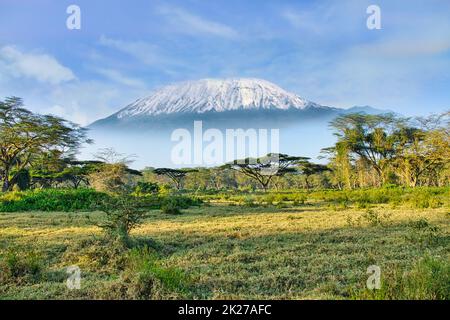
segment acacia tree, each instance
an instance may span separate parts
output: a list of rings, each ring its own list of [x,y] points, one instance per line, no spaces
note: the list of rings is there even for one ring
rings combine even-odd
[[[301,172],[304,176],[305,178],[306,188],[310,190],[310,186],[309,177],[314,174],[318,174],[331,170],[325,165],[312,163],[308,161],[305,161],[300,164],[299,168]]]
[[[439,115],[433,115],[427,118],[421,118],[417,119],[421,127],[410,133],[412,136],[408,143],[402,145],[395,160],[394,164],[397,173],[400,177],[403,183],[414,188],[418,184],[422,183],[439,185],[439,175],[448,164],[450,157],[450,139],[449,118],[450,112]]]
[[[330,123],[331,127],[335,129],[335,134],[338,138],[338,143],[352,153],[356,155],[372,166],[377,173],[379,182],[382,184],[386,182],[392,161],[397,154],[400,145],[406,143],[405,139],[411,139],[410,131],[414,128],[406,128],[407,119],[398,118],[393,114],[370,115],[361,113],[342,115],[338,117]]]
[[[174,183],[177,189],[179,190],[181,189],[183,185],[183,181],[187,174],[191,172],[196,172],[199,170],[193,169],[180,169],[162,168],[158,168],[153,171],[153,172],[158,175],[165,176],[172,180]]]
[[[38,157],[43,154],[50,153],[59,153],[60,155],[68,158],[73,157],[76,151],[82,143],[89,143],[92,141],[86,138],[86,130],[73,123],[58,117],[49,115],[41,115],[33,113],[23,107],[23,103],[21,99],[16,97],[10,97],[0,102],[0,173],[1,191],[9,191],[12,187],[11,181],[16,181],[16,175],[32,163]]]
[[[355,185],[352,182],[352,158],[349,149],[346,144],[341,142],[337,142],[334,147],[325,148],[320,151],[325,155],[319,158],[329,157],[329,164],[328,166],[332,172],[332,182],[340,189],[350,189]]]
[[[284,154],[269,153],[266,156],[258,158],[248,158],[234,161],[226,164],[221,168],[226,169],[230,168],[239,172],[257,181],[266,192],[270,183],[274,177],[279,176],[279,177],[289,173],[295,172],[296,170],[295,166],[307,161],[309,158],[305,157],[291,156]]]
[[[123,154],[117,152],[112,148],[105,148],[99,150],[94,156],[99,162],[90,172],[88,179],[89,184],[97,190],[118,195],[124,195],[130,192],[135,183],[135,177],[142,176],[142,172],[129,168],[128,165],[134,162],[130,159],[134,156],[126,156]]]

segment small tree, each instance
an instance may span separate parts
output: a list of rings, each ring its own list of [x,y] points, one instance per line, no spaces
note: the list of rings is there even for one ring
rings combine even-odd
[[[221,167],[225,169],[231,168],[258,182],[265,192],[274,176],[282,176],[288,173],[296,171],[295,166],[307,161],[310,158],[295,156],[291,156],[284,154],[280,154],[270,153],[263,157],[257,158],[248,158],[241,160],[236,160]]]
[[[99,205],[98,209],[106,214],[106,219],[107,220],[97,225],[104,230],[109,238],[119,241],[125,245],[129,245],[130,241],[129,236],[131,230],[140,224],[141,224],[146,215],[147,210],[145,208],[140,199],[129,195],[122,195],[105,198]]]

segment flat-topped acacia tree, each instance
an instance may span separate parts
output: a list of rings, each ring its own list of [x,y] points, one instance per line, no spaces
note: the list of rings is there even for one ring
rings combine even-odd
[[[318,174],[322,173],[326,171],[331,171],[331,170],[328,166],[320,164],[313,163],[306,161],[305,162],[300,164],[299,166],[299,170],[302,175],[304,175],[305,179],[306,187],[308,189],[310,189],[311,185],[310,186],[309,178],[311,175]]]
[[[196,172],[199,170],[193,169],[182,169],[162,168],[158,168],[152,171],[158,175],[166,176],[171,179],[174,183],[177,189],[179,190],[181,189],[183,185],[183,181],[187,174],[191,172]]]
[[[258,158],[247,158],[239,160],[235,160],[222,166],[221,168],[226,169],[230,168],[239,172],[257,181],[266,192],[274,176],[282,176],[288,173],[293,173],[297,171],[296,166],[307,162],[309,158],[298,156],[290,156],[286,154],[270,153],[265,156]]]

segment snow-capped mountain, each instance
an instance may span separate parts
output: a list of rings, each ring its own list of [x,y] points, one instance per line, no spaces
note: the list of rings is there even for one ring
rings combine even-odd
[[[137,100],[124,108],[116,114],[118,119],[139,116],[147,116],[178,113],[203,113],[212,111],[221,112],[235,110],[264,109],[277,109],[286,110],[291,108],[298,109],[303,109],[309,106],[315,106],[317,105],[285,90],[274,84],[264,80],[257,79],[240,78],[242,79],[204,79],[196,81],[192,81],[166,86],[156,91],[148,97]]]
[[[123,153],[137,155],[139,159],[137,166],[151,165],[156,166],[170,166],[174,143],[171,135],[178,129],[188,130],[192,137],[196,137],[193,126],[201,120],[202,130],[217,129],[225,136],[228,129],[274,129],[279,129],[280,139],[280,152],[296,155],[316,156],[321,149],[330,145],[334,138],[328,126],[329,122],[338,115],[351,112],[376,113],[380,111],[367,107],[344,109],[328,107],[309,101],[270,82],[258,79],[206,79],[196,81],[184,82],[163,87],[145,98],[139,99],[108,117],[97,121],[89,126],[90,136],[96,142],[86,152],[94,153],[99,148],[112,147]]]

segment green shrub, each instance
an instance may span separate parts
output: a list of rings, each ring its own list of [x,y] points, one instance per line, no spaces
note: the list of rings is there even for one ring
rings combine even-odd
[[[90,211],[94,210],[98,202],[108,197],[108,195],[89,189],[45,189],[41,190],[37,190],[20,192],[12,192],[0,195],[0,212],[12,212],[35,211]]]
[[[106,213],[106,220],[97,225],[105,230],[107,236],[120,241],[127,245],[129,244],[129,234],[132,229],[141,224],[147,213],[147,211],[141,203],[139,198],[127,195],[129,196],[117,196],[111,197],[99,203],[98,209]]]
[[[192,206],[197,206],[203,203],[201,199],[183,196],[169,196],[164,198],[163,198],[161,202],[161,208],[164,213],[169,214],[179,214],[181,213],[181,209],[187,209]]]
[[[151,194],[156,194],[158,193],[160,189],[158,183],[146,182],[139,181],[136,186],[134,192],[137,196],[139,196]]]
[[[295,194],[293,198],[293,203],[294,205],[305,204],[305,203],[307,200],[307,196],[306,194],[302,194],[298,193],[300,194]]]
[[[111,201],[115,196],[99,192],[92,189],[44,189],[42,190],[33,190],[21,192],[11,192],[0,194],[0,212],[48,211],[63,211],[67,212],[80,211],[93,211],[99,209],[99,204]],[[134,196],[139,205],[147,209],[160,209],[168,199],[175,199],[176,203],[181,209],[185,209],[194,206],[202,205],[202,199],[184,196],[164,196],[156,194],[145,194],[141,196]]]
[[[168,214],[174,215],[181,214],[181,209],[182,209],[177,199],[173,198],[168,198],[163,201],[161,208],[161,209],[163,213]]]
[[[274,203],[275,201],[275,195],[273,194],[267,194],[267,195],[263,197],[263,201],[270,205]]]

